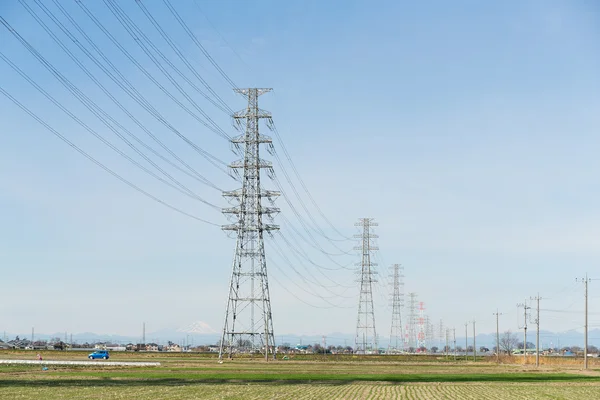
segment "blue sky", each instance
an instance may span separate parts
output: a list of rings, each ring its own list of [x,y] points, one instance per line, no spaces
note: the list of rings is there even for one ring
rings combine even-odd
[[[382,337],[389,333],[388,265],[401,262],[405,267],[406,292],[417,292],[432,320],[462,329],[464,321],[477,319],[480,331],[493,331],[496,307],[503,311],[502,329],[518,329],[517,303],[540,292],[544,309],[573,311],[542,313],[545,330],[572,330],[582,326],[583,292],[573,279],[587,273],[599,278],[600,192],[596,181],[600,94],[600,55],[597,38],[600,33],[600,7],[592,1],[419,2],[203,1],[188,0],[173,2],[210,54],[239,86],[273,87],[275,92],[261,97],[261,107],[271,111],[287,148],[317,203],[337,228],[352,236],[356,219],[367,215],[378,220],[380,285],[375,290],[377,328]],[[135,334],[145,320],[150,330],[181,326],[200,320],[221,329],[234,242],[218,229],[180,215],[140,195],[69,148],[4,97],[0,95],[0,195],[1,331],[18,332],[90,331]],[[331,300],[347,308],[321,309],[303,304],[327,305],[299,288],[326,293],[303,279],[352,285],[353,273],[322,271],[289,255],[300,276],[268,245],[275,333],[354,332],[358,287],[330,289],[347,297]],[[227,222],[218,212],[155,181],[112,152],[44,98],[0,60],[1,86],[60,132],[107,165],[150,192],[191,213],[219,224]],[[74,2],[64,5],[117,67],[170,122],[210,153],[227,162],[236,159],[227,142],[200,125],[149,82],[97,28]],[[134,133],[144,135],[61,50],[17,1],[0,3],[0,14],[68,79]],[[73,112],[124,151],[133,154],[17,42],[5,28],[0,29],[0,51]],[[225,190],[237,188],[236,183],[204,160],[125,95],[48,21],[53,30],[114,95],[179,155]],[[233,110],[245,106],[169,15],[161,0],[144,2],[210,84]],[[139,62],[168,87],[169,83],[112,16],[102,1],[88,6]],[[180,68],[184,68],[133,2],[122,7]],[[203,198],[225,207],[219,192],[172,172]],[[283,216],[298,229],[303,229],[284,200],[280,198],[282,235],[299,244]],[[194,93],[195,100],[230,134],[235,134],[227,116]],[[316,264],[335,268],[328,258],[305,244],[301,245]],[[302,210],[281,172],[282,166],[293,176],[291,166],[274,164],[293,205]],[[294,180],[321,229],[335,236]],[[357,256],[333,258],[343,265],[357,261]],[[599,298],[591,284],[591,310]],[[355,243],[342,241],[339,246],[348,251]],[[321,237],[328,252],[336,249]],[[47,7],[63,18],[51,2]],[[281,143],[274,143],[282,159]],[[30,6],[47,20],[34,3]]]

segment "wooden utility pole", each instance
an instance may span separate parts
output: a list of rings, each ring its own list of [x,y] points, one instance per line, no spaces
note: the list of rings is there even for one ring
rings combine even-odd
[[[475,326],[476,322],[474,319],[473,324],[473,349],[474,361],[476,361],[476,333]]]
[[[497,309],[497,312],[493,314],[496,316],[496,333],[497,345],[496,347],[497,361],[498,365],[500,362],[500,356],[499,358],[500,352],[500,348],[499,329],[499,316],[502,315]]]

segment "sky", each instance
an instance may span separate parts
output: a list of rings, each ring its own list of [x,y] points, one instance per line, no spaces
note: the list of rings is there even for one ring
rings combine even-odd
[[[373,290],[378,335],[388,336],[391,320],[389,267],[396,263],[404,265],[404,292],[415,292],[434,324],[463,330],[465,321],[476,321],[479,332],[495,331],[495,310],[501,311],[501,330],[517,331],[524,323],[519,303],[541,295],[541,326],[548,331],[582,330],[583,286],[575,278],[600,278],[600,187],[597,181],[600,116],[600,7],[594,1],[424,1],[232,1],[183,0],[172,3],[215,62],[238,87],[267,87],[275,90],[260,97],[260,107],[271,112],[281,138],[273,138],[281,163],[265,151],[287,196],[279,198],[281,235],[267,241],[268,267],[275,332],[304,334],[351,333],[355,332],[359,288],[349,267],[359,260],[354,240],[329,241],[341,238],[319,211],[346,237],[354,237],[357,218],[370,217],[378,221],[378,282]],[[136,335],[145,321],[147,331],[178,327],[202,320],[218,331],[222,327],[235,241],[218,228],[173,211],[124,184],[57,138],[5,96],[0,96],[0,330],[10,332],[87,332]],[[0,27],[0,52],[90,129],[78,124],[0,59],[0,87],[80,148],[124,178],[171,205],[217,225],[228,223],[219,211],[156,180],[99,141],[90,131],[96,132],[133,159],[148,165],[84,106],[5,27]],[[190,116],[197,113],[116,19],[103,0],[86,6],[126,51],[119,50],[75,2],[60,2],[93,42],[160,114],[200,147],[226,163],[238,159],[226,141]],[[229,206],[219,191],[236,189],[239,184],[207,161],[128,96],[69,39],[33,1],[26,3],[116,100],[176,155],[219,187],[214,189],[153,158],[198,196],[219,207]],[[70,82],[126,128],[170,158],[64,51],[18,1],[0,3],[0,16]],[[232,110],[244,109],[245,104],[159,0],[144,0],[143,4],[196,68],[197,72]],[[201,84],[154,28],[135,1],[121,5],[127,14],[189,80]],[[237,135],[229,117],[174,74],[198,106],[229,135]],[[600,326],[600,296],[590,282],[590,327]],[[46,6],[88,50],[94,52],[52,1]],[[320,210],[311,202],[283,152],[283,145]],[[158,87],[162,86],[192,112],[185,112]],[[306,243],[296,232],[317,239],[321,250]],[[276,182],[265,179],[264,186],[275,189]],[[154,85],[141,69],[157,80]]]

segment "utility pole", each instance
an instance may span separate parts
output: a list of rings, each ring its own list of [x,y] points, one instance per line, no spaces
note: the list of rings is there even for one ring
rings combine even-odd
[[[527,362],[527,314],[527,310],[531,308],[530,306],[527,306],[527,299],[525,299],[525,302],[521,304],[517,304],[518,307],[523,307],[524,311],[524,360],[524,364],[528,363]]]
[[[32,327],[31,343],[33,349],[34,337],[34,327]]]
[[[475,326],[476,322],[477,321],[473,320],[473,349],[474,361],[476,361],[476,335]]]
[[[496,336],[497,344],[496,348],[497,360],[498,365],[500,362],[500,356],[499,358],[500,352],[500,348],[499,329],[499,316],[504,314],[500,313],[499,312],[497,308],[497,312],[492,315],[495,315],[496,317]]]
[[[465,325],[465,361],[469,360],[468,359],[468,322],[466,322]]]
[[[439,330],[439,346],[442,347],[443,340],[444,336],[444,330],[443,321],[444,320],[440,319]]]
[[[449,352],[448,339],[448,329],[446,329],[445,332],[445,340],[446,344],[444,350],[446,355],[446,359],[448,359]]]
[[[372,353],[377,354],[378,350],[377,338],[375,325],[374,308],[372,290],[372,283],[378,281],[372,276],[378,273],[371,268],[378,264],[371,262],[371,251],[379,249],[371,241],[379,236],[372,233],[372,228],[379,225],[371,218],[363,218],[354,225],[362,228],[362,233],[354,236],[363,240],[361,246],[356,246],[354,250],[360,250],[361,254],[361,262],[356,265],[361,266],[360,292],[356,330],[355,351],[360,354],[367,354]]]
[[[454,361],[456,361],[456,328],[453,328],[453,345]]]
[[[264,242],[264,234],[280,228],[276,225],[264,222],[263,215],[269,218],[279,212],[279,208],[263,206],[263,198],[273,202],[274,198],[280,196],[278,192],[263,189],[261,182],[261,169],[273,175],[272,163],[260,158],[260,145],[264,144],[273,147],[271,138],[259,133],[259,120],[266,119],[268,126],[272,126],[271,113],[258,108],[258,97],[272,89],[247,88],[234,90],[248,99],[247,108],[232,115],[238,128],[245,128],[245,132],[231,140],[236,152],[243,155],[243,159],[235,161],[228,166],[239,177],[242,170],[242,188],[231,191],[223,192],[223,196],[229,199],[234,207],[224,208],[223,213],[229,216],[233,223],[222,227],[224,231],[234,232],[236,236],[236,248],[233,261],[231,278],[218,360],[222,360],[224,353],[228,353],[228,357],[232,358],[234,348],[243,351],[251,351],[264,348],[265,361],[269,361],[269,352],[275,360],[276,354]]]
[[[402,280],[404,267],[400,266],[400,264],[395,264],[392,266],[393,270],[393,284],[392,307],[392,319],[390,335],[390,339],[388,347],[388,353],[396,353],[401,352],[401,346],[403,339],[402,318],[403,296],[403,288],[404,284]]]
[[[593,280],[588,277],[586,272],[585,278],[581,279],[576,279],[577,282],[583,282],[584,284],[585,292],[584,296],[585,300],[585,311],[584,334],[584,369],[588,369],[588,283]]]
[[[542,298],[538,295],[535,297],[530,298],[530,300],[536,300],[537,302],[536,314],[537,314],[535,322],[536,324],[536,367],[539,367],[540,363],[539,335],[540,319],[540,301]]]

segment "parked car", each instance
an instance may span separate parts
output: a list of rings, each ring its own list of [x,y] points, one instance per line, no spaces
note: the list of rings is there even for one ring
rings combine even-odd
[[[88,356],[89,359],[99,359],[97,358],[103,359],[107,359],[109,358],[109,354],[108,351],[104,350],[98,350],[91,353]]]

